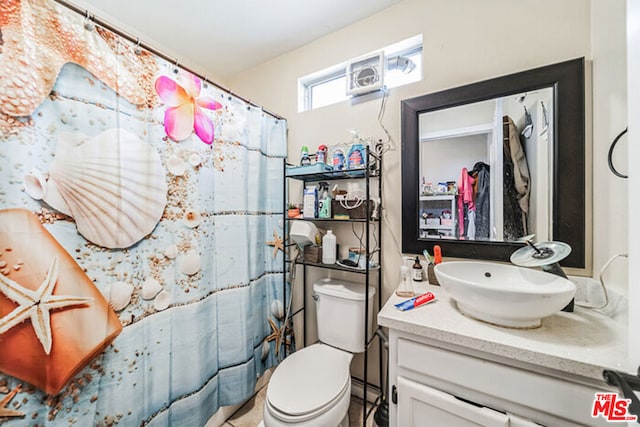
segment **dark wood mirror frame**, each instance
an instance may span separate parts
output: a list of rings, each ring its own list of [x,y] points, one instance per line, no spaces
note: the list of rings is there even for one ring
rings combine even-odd
[[[566,267],[585,268],[586,233],[585,226],[586,209],[585,184],[585,66],[584,57],[564,62],[533,69],[401,101],[402,122],[402,253],[420,254],[426,248],[432,253],[433,245],[440,245],[444,256],[508,261],[511,254],[524,244],[519,242],[475,241],[436,239],[420,239],[418,231],[419,167],[419,115],[424,113],[548,87],[552,87],[554,91],[554,131],[552,184],[553,188],[552,240],[565,242],[571,246],[572,252],[561,264]]]

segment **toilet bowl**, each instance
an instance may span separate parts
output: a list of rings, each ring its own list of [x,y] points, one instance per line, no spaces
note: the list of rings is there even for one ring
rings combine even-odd
[[[317,307],[318,335],[320,342],[295,352],[280,363],[273,374],[268,384],[263,412],[263,424],[267,427],[320,427],[349,426],[348,411],[350,402],[351,388],[350,365],[354,353],[364,351],[365,331],[365,288],[362,284],[324,279],[313,285]],[[376,288],[369,286],[368,318],[369,322],[367,336],[371,337],[372,300]]]
[[[324,344],[315,344],[290,355],[274,372],[268,384],[263,414],[264,424],[269,427],[294,426],[309,427],[348,426],[348,412],[351,390],[351,380],[349,371],[352,354],[331,347]]]

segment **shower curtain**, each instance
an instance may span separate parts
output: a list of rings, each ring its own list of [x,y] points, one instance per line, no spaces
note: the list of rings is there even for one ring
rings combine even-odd
[[[292,333],[283,326],[285,282],[283,275],[283,165],[286,148],[286,121],[273,118],[257,108],[146,51],[51,0],[1,0],[0,5],[0,423],[7,425],[164,425],[201,426],[224,405],[240,403],[253,393],[257,379],[291,349]]]

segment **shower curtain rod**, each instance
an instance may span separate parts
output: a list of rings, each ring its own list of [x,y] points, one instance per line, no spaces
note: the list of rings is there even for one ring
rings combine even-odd
[[[160,52],[151,46],[144,43],[138,38],[136,38],[92,14],[87,9],[83,9],[74,4],[64,0],[52,0],[57,3],[85,17],[100,26],[124,38],[140,47],[169,62],[179,66],[186,71],[193,74],[212,85],[247,103],[252,106],[262,109],[263,112],[277,119],[281,120],[285,118],[272,112],[237,94],[215,82],[209,80],[200,74],[179,63],[177,59],[168,56]]]

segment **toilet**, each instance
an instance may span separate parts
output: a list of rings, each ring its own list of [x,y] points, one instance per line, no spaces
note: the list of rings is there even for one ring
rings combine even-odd
[[[273,373],[268,385],[263,412],[263,425],[267,427],[297,426],[304,427],[321,427],[336,426],[345,427],[349,425],[348,412],[351,390],[350,363],[354,353],[365,352],[365,288],[364,284],[332,279],[323,279],[313,285],[317,311],[318,337],[320,342],[304,348],[294,353],[281,362]],[[371,337],[372,303],[376,288],[369,286],[368,320],[368,337]]]

